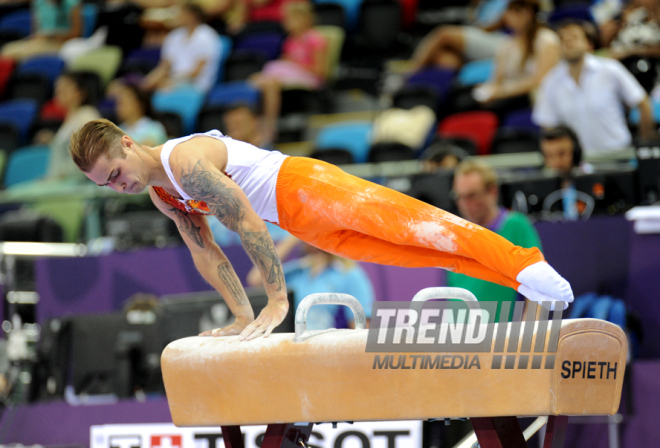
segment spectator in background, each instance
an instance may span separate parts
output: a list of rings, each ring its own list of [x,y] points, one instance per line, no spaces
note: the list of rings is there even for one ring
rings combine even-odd
[[[481,0],[478,5],[475,13],[476,19],[471,26],[450,26],[444,25],[436,28],[423,39],[416,48],[411,60],[410,71],[416,71],[428,66],[458,69],[467,61],[491,58],[495,55],[507,38],[506,34],[501,30],[503,25],[502,17],[506,11],[508,0]]]
[[[544,166],[549,169],[557,173],[565,179],[570,179],[575,172],[588,173],[593,172],[593,167],[589,164],[582,161],[582,150],[576,134],[568,126],[558,126],[558,127],[546,129],[541,132],[540,139],[540,147],[544,160]]]
[[[608,56],[621,60],[632,56],[660,58],[660,0],[632,0],[619,16],[601,26],[603,47],[609,47]]]
[[[38,132],[35,138],[35,143],[49,145],[51,149],[50,159],[47,176],[49,180],[84,179],[80,171],[72,161],[68,150],[71,137],[80,127],[90,121],[101,118],[100,114],[94,105],[96,99],[82,76],[73,72],[61,75],[56,81],[54,96],[55,101],[66,110],[66,118],[56,133],[45,129]]]
[[[556,200],[549,205],[549,212],[554,213],[555,209],[559,209],[560,216],[567,220],[577,220],[586,208],[586,203],[578,197],[578,193],[574,184],[574,178],[576,174],[593,172],[593,167],[589,164],[582,161],[582,150],[576,134],[567,126],[559,126],[554,128],[543,130],[540,137],[540,148],[543,155],[545,168],[561,176],[561,189]],[[560,207],[555,207],[555,204],[560,204]]]
[[[2,49],[2,56],[19,60],[47,53],[57,53],[61,47],[67,40],[81,36],[83,27],[81,12],[81,0],[34,0],[31,5],[33,28],[32,35],[27,38],[4,45]]]
[[[262,71],[252,76],[249,81],[262,91],[266,135],[268,139],[274,139],[276,132],[276,122],[280,112],[281,104],[281,87],[300,87],[314,89],[321,87],[325,81],[327,66],[327,43],[324,37],[317,31],[313,29],[314,23],[314,15],[311,3],[304,1],[288,2],[284,7],[284,14],[283,25],[288,34],[283,46],[282,54],[280,59],[268,62]]]
[[[591,51],[595,48],[597,33],[592,24],[570,20],[560,24],[558,28],[561,41],[564,60],[547,75],[542,84],[534,109],[532,118],[537,125],[547,128],[563,125],[570,126],[576,133],[586,156],[612,152],[629,147],[632,143],[632,137],[627,125],[624,105],[630,108],[639,107],[640,111],[639,137],[643,139],[652,138],[655,133],[650,101],[645,91],[633,76],[621,63],[615,60],[592,55]]]
[[[516,245],[526,248],[536,247],[541,248],[541,242],[535,229],[527,217],[521,213],[509,211],[498,205],[498,187],[496,173],[483,162],[475,160],[468,160],[463,162],[457,167],[453,183],[453,193],[461,216],[469,221],[493,231]],[[464,288],[470,291],[480,300],[488,301],[513,302],[517,300],[518,294],[514,289],[467,276],[462,274],[447,272],[447,286]]]
[[[369,278],[364,270],[356,262],[333,255],[301,241],[292,236],[278,244],[276,249],[280,258],[284,259],[300,244],[306,256],[284,263],[282,267],[287,287],[294,291],[295,307],[307,296],[314,293],[345,293],[353,296],[361,303],[367,318],[370,319],[374,296],[373,287]],[[330,328],[339,328],[354,327],[352,315],[346,306],[334,305],[320,305],[310,308],[307,318],[307,328],[311,330],[320,330]],[[258,286],[262,284],[261,277],[258,269],[253,267],[247,278],[247,283],[251,286]],[[344,315],[346,311],[350,316]]]
[[[138,143],[143,145],[152,146],[157,146],[163,144],[167,139],[167,134],[163,125],[159,122],[151,118],[151,104],[150,95],[134,85],[126,84],[118,87],[116,94],[116,114],[118,119],[121,123],[120,128]]]
[[[475,100],[488,105],[488,109],[507,110],[522,108],[529,106],[529,95],[537,89],[545,75],[560,60],[560,49],[559,40],[555,32],[541,25],[537,17],[539,10],[539,0],[511,0],[503,17],[504,23],[513,33],[509,40],[501,46],[495,60],[495,74],[492,80],[478,87],[472,92]]]
[[[264,133],[262,118],[258,113],[255,108],[246,104],[239,103],[233,105],[226,110],[223,116],[226,134],[234,139],[249,143],[259,148],[271,150],[274,149],[272,142],[268,141]]]
[[[422,156],[422,171],[430,173],[440,170],[453,170],[463,161],[469,156],[462,148],[447,142],[440,141],[429,146],[424,152]]]
[[[205,23],[204,13],[200,6],[186,1],[181,8],[179,15],[180,27],[175,29],[168,34],[163,43],[161,51],[161,59],[159,65],[143,80],[142,87],[147,90],[174,88],[181,85],[192,85],[201,91],[206,92],[213,86],[216,80],[220,57],[221,48],[218,33]]]

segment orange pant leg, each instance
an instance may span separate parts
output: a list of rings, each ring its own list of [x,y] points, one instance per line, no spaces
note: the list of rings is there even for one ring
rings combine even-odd
[[[282,166],[277,183],[277,201],[280,226],[305,241],[329,252],[355,260],[407,267],[440,267],[515,288],[519,286],[514,277],[524,268],[544,258],[539,249],[525,249],[484,228],[408,196],[348,174],[333,165],[307,158],[287,158]]]

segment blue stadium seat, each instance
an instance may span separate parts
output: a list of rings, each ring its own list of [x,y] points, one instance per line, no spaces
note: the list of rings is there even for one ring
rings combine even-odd
[[[180,87],[171,91],[159,91],[155,93],[152,99],[152,105],[155,111],[160,112],[170,112],[177,113],[182,119],[185,133],[193,133],[196,126],[197,116],[201,108],[204,101],[204,94],[198,90],[191,87]]]
[[[491,59],[483,59],[469,62],[463,66],[458,75],[458,81],[461,85],[468,86],[484,83],[490,79],[494,68],[494,61]]]
[[[0,123],[7,123],[15,125],[19,131],[21,141],[26,142],[30,128],[38,112],[38,104],[36,101],[27,99],[18,99],[14,100],[6,101],[0,104]]]
[[[5,32],[15,32],[22,37],[26,37],[30,35],[31,31],[32,21],[30,10],[26,9],[12,12],[7,14],[0,19],[0,31]]]
[[[220,47],[221,51],[220,55],[219,66],[217,74],[216,82],[219,83],[224,80],[225,64],[226,60],[230,55],[233,49],[233,40],[229,37],[224,35],[220,35]]]
[[[327,126],[320,131],[316,139],[315,146],[316,150],[331,149],[346,149],[352,154],[356,163],[363,163],[367,161],[371,142],[372,123],[368,121],[350,121]]]
[[[5,187],[9,188],[20,183],[41,179],[46,175],[50,157],[50,148],[47,146],[30,146],[17,149],[11,153],[6,168],[4,180]]]
[[[532,121],[532,110],[528,108],[522,109],[511,112],[505,116],[501,123],[501,127],[505,128],[522,129],[531,131],[538,132],[540,128]]]
[[[51,84],[51,86],[64,70],[64,62],[59,56],[47,55],[45,56],[37,56],[26,60],[19,65],[16,70],[18,73],[25,74],[39,74],[47,76]]]
[[[206,105],[211,106],[226,106],[238,103],[244,103],[252,106],[256,106],[259,104],[260,96],[259,90],[245,82],[239,81],[237,82],[231,82],[218,85],[211,89],[206,100]]]
[[[264,32],[262,33],[258,33],[250,34],[241,38],[236,39],[234,43],[234,50],[241,51],[239,50],[261,51],[266,56],[268,60],[272,60],[277,59],[280,55],[283,41],[283,37],[280,33],[270,32]]]
[[[98,5],[90,3],[85,3],[82,8],[83,28],[83,37],[87,38],[91,36],[95,30],[98,13]]]
[[[354,31],[357,29],[358,21],[360,10],[362,4],[362,0],[315,0],[314,3],[333,3],[340,4],[344,9],[346,16],[347,27],[349,31]]]

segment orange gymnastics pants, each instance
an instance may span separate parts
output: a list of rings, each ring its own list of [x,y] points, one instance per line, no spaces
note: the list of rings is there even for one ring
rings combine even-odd
[[[520,284],[514,279],[522,269],[545,258],[537,248],[527,249],[514,245],[504,238],[482,227],[406,195],[346,173],[334,165],[308,158],[287,157],[280,168],[276,188],[278,214],[280,227],[304,241],[328,252],[353,260],[405,267],[438,267],[517,289]]]

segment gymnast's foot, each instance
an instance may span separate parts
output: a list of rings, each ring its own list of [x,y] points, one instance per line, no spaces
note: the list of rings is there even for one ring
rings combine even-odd
[[[554,298],[542,293],[533,290],[522,284],[518,288],[518,292],[530,300],[538,303],[547,308],[551,311],[555,311],[556,303],[559,302],[563,304],[562,310],[565,310],[568,306],[568,302],[564,301],[560,301]]]
[[[553,301],[561,301],[569,303],[573,301],[574,297],[570,284],[561,276],[546,262],[537,262],[525,268],[518,273],[516,279],[521,285],[517,290],[522,294],[527,296],[523,290],[530,294],[537,293],[549,298]],[[539,301],[531,297],[527,297],[532,300]]]

